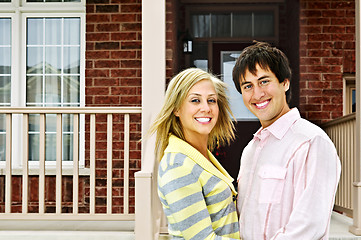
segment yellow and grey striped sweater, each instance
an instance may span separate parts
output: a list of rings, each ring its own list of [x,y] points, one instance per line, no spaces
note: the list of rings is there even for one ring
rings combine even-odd
[[[239,232],[238,219],[235,204],[232,197],[237,194],[232,183],[233,180],[226,171],[219,163],[209,151],[208,153],[211,161],[207,160],[202,154],[186,142],[172,135],[169,139],[169,144],[161,161],[159,166],[158,179],[158,193],[169,224],[169,233],[173,235],[173,239],[190,239],[194,240],[213,239],[221,240],[232,239],[239,239]]]

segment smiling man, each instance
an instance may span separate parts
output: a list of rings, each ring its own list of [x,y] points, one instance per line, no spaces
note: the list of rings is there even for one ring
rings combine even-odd
[[[259,119],[262,126],[256,133],[244,150],[241,159],[241,165],[238,178],[238,200],[237,205],[239,216],[240,233],[243,240],[311,240],[328,239],[330,218],[340,174],[340,162],[334,145],[322,129],[301,117],[297,108],[290,109],[288,104],[291,81],[291,71],[287,57],[279,49],[272,47],[267,43],[258,42],[245,48],[239,57],[233,70],[233,80],[237,89],[242,95],[245,106]]]

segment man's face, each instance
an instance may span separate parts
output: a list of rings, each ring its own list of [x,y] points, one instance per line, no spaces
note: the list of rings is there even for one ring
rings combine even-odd
[[[243,100],[245,105],[260,121],[263,127],[265,128],[269,126],[284,114],[290,110],[286,100],[286,96],[285,92],[289,89],[290,80],[286,78],[284,82],[280,83],[274,73],[267,69],[263,69],[258,65],[256,65],[256,75],[254,75],[247,70],[244,79],[240,79],[240,82]]]

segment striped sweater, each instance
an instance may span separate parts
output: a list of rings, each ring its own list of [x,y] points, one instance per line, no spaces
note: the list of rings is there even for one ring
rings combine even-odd
[[[236,192],[232,183],[233,180],[226,171],[219,163],[209,151],[208,153],[211,161],[207,160],[203,155],[190,145],[184,141],[174,136],[170,136],[168,145],[159,166],[158,179],[158,194],[169,223],[169,233],[173,235],[173,239],[192,239],[196,240],[211,239],[223,240],[230,239],[239,239],[239,232],[238,219],[235,205],[233,198]]]

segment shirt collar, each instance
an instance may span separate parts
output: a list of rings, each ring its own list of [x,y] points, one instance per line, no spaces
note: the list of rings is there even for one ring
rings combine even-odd
[[[254,137],[259,139],[261,140],[263,139],[271,133],[273,135],[278,139],[282,139],[283,137],[295,121],[301,118],[300,114],[297,108],[293,108],[288,112],[275,121],[275,122],[266,128],[262,128],[262,126],[254,135]]]

